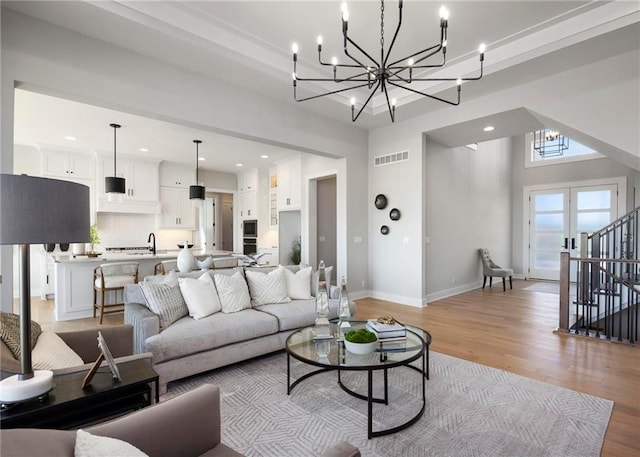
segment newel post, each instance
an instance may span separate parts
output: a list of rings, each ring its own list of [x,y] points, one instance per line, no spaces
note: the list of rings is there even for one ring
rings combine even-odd
[[[569,306],[570,298],[569,300],[570,272],[570,252],[560,252],[560,273],[559,296],[559,324],[558,331],[567,332],[569,331]]]

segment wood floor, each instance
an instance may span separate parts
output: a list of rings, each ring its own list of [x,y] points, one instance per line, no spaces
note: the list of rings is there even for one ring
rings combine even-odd
[[[603,446],[602,457],[640,457],[640,347],[592,340],[554,333],[558,320],[558,294],[528,290],[536,282],[530,281],[514,281],[514,289],[502,292],[502,284],[495,284],[493,288],[480,289],[431,303],[425,308],[421,309],[369,298],[357,300],[357,318],[362,319],[390,314],[400,321],[424,328],[432,334],[432,350],[556,385],[613,400],[615,404]],[[33,319],[42,323],[46,329],[57,330],[97,327],[97,320],[90,319],[62,322],[53,322],[53,302],[33,301]],[[122,314],[105,316],[105,325],[122,324]]]

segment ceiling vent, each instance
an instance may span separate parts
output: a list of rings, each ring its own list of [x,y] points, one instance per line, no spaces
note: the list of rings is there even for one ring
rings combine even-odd
[[[374,167],[394,164],[400,162],[407,161],[409,158],[409,151],[403,151],[389,154],[375,157],[374,160]]]

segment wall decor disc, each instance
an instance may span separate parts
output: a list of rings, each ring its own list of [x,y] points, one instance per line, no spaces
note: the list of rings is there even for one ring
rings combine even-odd
[[[389,227],[385,225],[382,225],[380,229],[380,231],[383,235],[387,235],[389,232]]]
[[[382,194],[378,194],[375,198],[375,202],[374,203],[376,207],[376,208],[381,210],[387,207],[387,200],[386,196]]]
[[[393,208],[390,212],[389,215],[390,219],[396,221],[400,219],[400,212],[397,208]]]

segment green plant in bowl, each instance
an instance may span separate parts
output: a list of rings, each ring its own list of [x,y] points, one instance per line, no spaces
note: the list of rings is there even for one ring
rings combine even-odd
[[[376,335],[372,332],[364,328],[362,328],[355,330],[351,330],[345,334],[345,339],[348,341],[354,343],[371,343],[376,341],[377,339]]]
[[[345,347],[349,352],[362,355],[370,353],[374,351],[378,345],[377,338],[375,334],[363,328],[356,330],[352,330],[346,333],[344,343]]]

